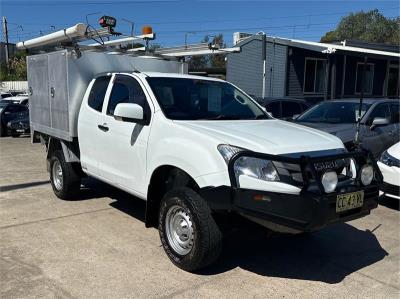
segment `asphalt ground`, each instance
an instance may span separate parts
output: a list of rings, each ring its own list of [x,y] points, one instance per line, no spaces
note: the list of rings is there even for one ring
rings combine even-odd
[[[243,221],[225,233],[222,256],[213,267],[194,274],[184,272],[173,265],[165,255],[156,229],[146,229],[144,225],[145,202],[93,179],[85,179],[81,195],[75,201],[62,201],[55,197],[50,186],[45,160],[45,149],[39,144],[31,144],[29,138],[0,138],[0,298],[232,298],[400,298],[400,218],[398,202],[387,198],[381,198],[381,205],[368,216],[345,224],[337,224],[312,234],[299,236],[268,234],[264,228]]]

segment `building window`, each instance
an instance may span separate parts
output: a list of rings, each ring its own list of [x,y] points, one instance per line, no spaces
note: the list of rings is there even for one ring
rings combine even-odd
[[[372,94],[373,87],[374,71],[374,64],[370,63],[366,63],[365,73],[363,81],[363,84],[361,84],[361,80],[364,64],[363,62],[359,62],[357,63],[356,76],[356,81],[355,92],[356,94],[360,94],[362,89],[362,85],[364,85],[364,93],[368,95]]]
[[[304,93],[312,93],[319,94],[324,93],[325,85],[326,61],[326,59],[306,58],[305,61],[304,84],[304,88],[303,86]]]

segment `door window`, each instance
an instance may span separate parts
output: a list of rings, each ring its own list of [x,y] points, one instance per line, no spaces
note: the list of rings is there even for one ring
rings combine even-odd
[[[88,105],[93,109],[101,113],[103,104],[106,91],[110,80],[110,76],[104,76],[102,77],[98,77],[95,81],[91,90],[90,93],[88,100]]]
[[[391,114],[389,106],[389,104],[379,104],[379,105],[375,107],[373,111],[371,113],[368,120],[368,125],[371,125],[374,119],[375,118],[379,117],[388,119],[390,122],[391,118]]]
[[[117,76],[113,86],[112,90],[108,104],[107,111],[107,115],[113,116],[117,104],[124,103],[131,103],[140,105],[143,108],[145,120],[150,114],[150,108],[147,102],[146,97],[139,83],[134,78],[127,76]]]
[[[391,107],[391,122],[394,123],[399,123],[400,121],[400,105],[398,104],[392,104]]]
[[[297,103],[295,102],[283,101],[282,104],[282,116],[283,118],[287,117],[291,117],[296,114],[301,114],[302,110],[301,106]]]

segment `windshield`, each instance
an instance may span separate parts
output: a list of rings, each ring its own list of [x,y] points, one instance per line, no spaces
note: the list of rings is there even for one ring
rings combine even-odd
[[[355,102],[323,102],[310,109],[296,119],[296,121],[302,122],[325,123],[356,123],[358,119],[359,109],[359,103]],[[364,115],[371,105],[363,103],[361,111],[361,117]]]
[[[163,112],[169,119],[180,120],[228,120],[269,119],[268,115],[247,96],[229,83],[206,80],[177,78],[155,77],[148,77],[147,80],[154,93]]]

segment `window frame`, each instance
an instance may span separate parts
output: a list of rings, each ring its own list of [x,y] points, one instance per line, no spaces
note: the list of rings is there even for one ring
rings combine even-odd
[[[305,57],[304,68],[303,87],[303,94],[310,95],[320,95],[324,94],[324,91],[320,92],[316,92],[315,90],[316,86],[317,70],[317,62],[322,60],[325,68],[325,69],[324,75],[325,74],[324,78],[326,75],[327,59],[325,58]],[[316,61],[315,65],[314,74],[314,83],[313,85],[314,87],[312,92],[305,91],[306,75],[306,68],[307,62],[308,60],[312,61]],[[325,77],[324,80],[324,89],[326,88],[325,85]]]
[[[146,100],[148,111],[147,115],[144,106],[143,108],[144,117],[143,121],[135,121],[135,123],[145,125],[149,125],[151,121],[154,108],[154,103],[149,99],[151,98],[148,92],[146,87],[139,78],[130,74],[117,73],[112,75],[106,94],[105,98],[105,102],[103,103],[103,107],[102,114],[107,117],[111,117],[111,118],[115,119],[114,115],[107,114],[107,110],[110,103],[112,93],[115,83],[122,78],[129,80],[134,80],[140,87]]]
[[[378,110],[378,107],[381,107],[386,105],[388,107],[390,116],[390,121],[389,125],[391,122],[392,117],[391,112],[391,103],[387,102],[382,102],[384,103],[379,103],[375,106],[374,107],[370,107],[371,110],[365,122],[365,124],[369,126],[371,125],[373,120],[372,115],[377,108]]]
[[[364,91],[364,95],[372,95],[373,91],[374,83],[374,78],[375,64],[373,63],[366,63],[367,65],[371,65],[372,67],[372,76],[371,91],[369,92]],[[355,85],[354,94],[356,95],[360,95],[361,93],[361,91],[357,91],[357,87],[358,73],[358,67],[359,65],[363,66],[364,64],[364,62],[357,62],[356,68]],[[363,83],[362,81],[361,84]]]

